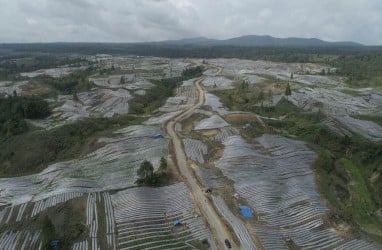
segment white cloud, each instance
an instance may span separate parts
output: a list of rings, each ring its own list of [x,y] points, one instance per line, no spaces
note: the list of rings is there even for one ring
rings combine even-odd
[[[198,36],[204,36],[214,38],[228,38],[241,35],[256,34],[267,34],[279,37],[317,37],[333,41],[338,40],[351,40],[369,44],[379,44],[382,38],[382,5],[379,0],[340,0],[336,1],[328,0],[317,1],[309,0],[242,0],[238,1],[224,0],[117,0],[110,1],[102,0],[0,0],[0,42],[39,42],[64,41],[128,42],[151,41]]]

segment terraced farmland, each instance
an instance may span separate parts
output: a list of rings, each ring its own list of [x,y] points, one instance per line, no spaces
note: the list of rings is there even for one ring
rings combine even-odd
[[[202,142],[198,140],[186,138],[187,139],[183,139],[183,142],[185,149],[186,154],[188,158],[192,160],[201,164],[205,163],[204,162],[204,157],[207,153],[207,146]]]
[[[325,215],[327,208],[321,204],[315,185],[313,174],[310,168],[316,156],[314,152],[309,150],[304,143],[279,136],[264,135],[256,139],[258,145],[254,146],[245,142],[240,136],[230,136],[223,141],[225,148],[222,158],[215,163],[217,167],[221,169],[226,176],[235,182],[235,188],[239,195],[246,199],[250,205],[258,215],[259,224],[253,225],[255,235],[259,238],[265,249],[287,249],[288,241],[293,241],[294,244],[303,249],[331,249],[345,243],[345,239],[341,237],[332,229],[325,226],[322,219]],[[366,241],[361,244],[368,244]]]
[[[115,132],[113,137],[99,139],[99,143],[105,143],[105,145],[95,151],[80,159],[52,164],[41,173],[32,175],[12,178],[4,178],[0,179],[0,203],[5,204],[19,204],[34,200],[41,200],[49,198],[47,201],[41,201],[41,206],[45,206],[46,202],[53,205],[55,201],[50,197],[60,193],[79,192],[79,193],[105,190],[133,186],[136,179],[136,171],[142,161],[146,159],[151,161],[154,164],[155,168],[159,167],[160,158],[167,153],[167,144],[164,138],[153,138],[154,134],[162,133],[158,127],[146,126],[131,126]]]
[[[0,236],[0,249],[17,249],[26,250],[41,249],[42,245],[40,239],[39,240],[40,234],[39,230],[34,232],[32,231],[5,231],[7,232],[3,232]]]
[[[147,188],[147,187],[128,189],[110,196],[113,204],[116,223],[118,248],[121,249],[189,249],[191,241],[198,240],[208,239],[209,243],[214,246],[210,233],[203,221],[201,217],[197,216],[195,209],[195,205],[191,202],[187,187],[182,183],[178,183],[170,186],[159,188]],[[180,224],[176,226],[173,222],[179,220]]]

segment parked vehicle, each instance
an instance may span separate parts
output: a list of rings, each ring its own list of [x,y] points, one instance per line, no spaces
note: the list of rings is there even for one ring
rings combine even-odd
[[[224,241],[226,246],[227,246],[228,249],[231,249],[232,247],[232,246],[229,240],[228,239],[224,239],[226,240]]]

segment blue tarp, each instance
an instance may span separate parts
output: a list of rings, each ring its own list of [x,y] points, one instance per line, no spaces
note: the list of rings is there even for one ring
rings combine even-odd
[[[60,241],[58,240],[53,240],[50,242],[50,246],[53,247],[58,247],[60,245]]]
[[[150,137],[154,138],[152,139],[156,139],[163,138],[163,135],[161,134],[156,134]]]
[[[174,220],[173,223],[174,226],[178,225],[182,225],[181,224],[180,220]]]
[[[239,205],[240,210],[243,216],[244,217],[249,218],[253,217],[252,211],[251,211],[250,207],[241,205]]]

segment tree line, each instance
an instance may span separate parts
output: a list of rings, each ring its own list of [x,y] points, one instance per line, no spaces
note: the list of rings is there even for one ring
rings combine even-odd
[[[42,98],[33,96],[31,97],[25,97],[17,96],[15,93],[14,96],[0,98],[0,122],[1,134],[4,136],[9,136],[23,133],[28,130],[28,126],[24,119],[41,119],[47,117],[51,113],[48,103],[44,100]]]

